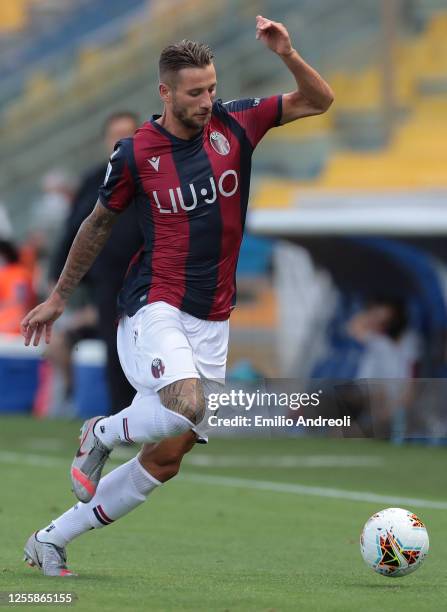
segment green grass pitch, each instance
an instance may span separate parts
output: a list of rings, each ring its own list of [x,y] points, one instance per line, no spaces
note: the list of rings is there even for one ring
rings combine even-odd
[[[392,579],[376,575],[364,565],[359,552],[359,533],[366,519],[377,509],[397,504],[339,498],[323,497],[306,489],[274,490],[277,483],[363,492],[446,503],[446,449],[417,446],[395,447],[386,443],[363,440],[310,439],[214,440],[206,447],[196,446],[183,466],[182,476],[168,483],[132,513],[107,528],[86,533],[67,548],[69,567],[80,575],[74,579],[45,578],[22,562],[22,547],[32,531],[43,526],[75,502],[70,489],[68,471],[76,446],[79,423],[2,417],[0,421],[0,468],[2,476],[0,500],[1,545],[0,591],[40,592],[71,591],[78,596],[74,610],[121,610],[234,612],[283,611],[429,611],[443,608],[447,599],[447,549],[446,508],[410,507],[426,522],[431,542],[430,555],[418,572],[404,578]],[[127,459],[121,448],[121,455],[108,469]],[[38,609],[64,609],[53,605]],[[255,488],[261,480],[265,489]]]

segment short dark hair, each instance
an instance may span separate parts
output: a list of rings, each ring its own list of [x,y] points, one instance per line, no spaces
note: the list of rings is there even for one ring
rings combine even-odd
[[[160,81],[168,73],[178,73],[181,69],[191,67],[204,67],[212,64],[214,57],[212,50],[208,45],[198,42],[185,39],[179,42],[169,45],[163,49],[160,56],[159,63],[159,71]]]
[[[371,308],[384,306],[390,308],[392,312],[390,319],[386,323],[384,331],[385,335],[389,336],[393,340],[398,340],[406,330],[409,324],[409,319],[407,305],[404,299],[399,296],[394,296],[380,295],[370,297],[367,303],[367,308]]]
[[[105,137],[105,135],[110,126],[114,121],[119,120],[124,118],[129,119],[134,122],[137,127],[139,123],[139,118],[137,114],[131,111],[127,110],[119,110],[121,111],[116,111],[108,115],[104,121],[102,128],[102,133]]]

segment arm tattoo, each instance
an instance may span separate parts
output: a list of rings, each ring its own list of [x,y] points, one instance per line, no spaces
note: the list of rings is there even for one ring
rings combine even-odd
[[[74,240],[61,275],[54,290],[65,300],[68,298],[80,281],[90,268],[97,256],[104,246],[108,239],[118,215],[108,210],[102,204],[97,203],[93,211],[83,222]]]
[[[205,399],[202,384],[199,379],[185,379],[170,384],[160,390],[159,394],[162,404],[167,408],[185,417],[195,424],[198,424],[203,419],[205,412]]]

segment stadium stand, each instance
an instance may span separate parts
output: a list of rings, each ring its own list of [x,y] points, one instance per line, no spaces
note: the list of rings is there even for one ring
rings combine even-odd
[[[284,87],[284,74],[278,83],[278,59],[268,53],[259,64],[259,48],[253,34],[253,17],[260,9],[258,2],[241,3],[173,2],[152,1],[146,16],[140,11],[127,13],[129,19],[115,19],[77,38],[75,25],[71,23],[69,29],[54,28],[64,33],[67,43],[63,50],[53,46],[53,53],[45,56],[45,62],[29,62],[24,70],[18,70],[11,83],[7,78],[0,97],[0,132],[6,153],[0,155],[4,170],[0,182],[0,188],[18,226],[25,207],[22,203],[29,200],[42,172],[61,158],[76,172],[83,172],[86,162],[82,147],[88,146],[94,163],[100,154],[99,147],[92,138],[95,129],[125,96],[126,103],[145,117],[151,108],[158,109],[158,97],[156,91],[156,66],[147,59],[157,56],[161,46],[170,40],[185,37],[202,37],[204,31],[209,32],[209,41],[216,49],[219,72],[222,76],[222,89],[229,98],[246,94],[259,95],[266,91],[266,82],[273,92]],[[348,50],[355,42],[357,47],[356,62],[367,55],[379,22],[372,0],[363,0],[354,8],[345,0],[331,0],[327,18],[328,6],[308,1],[272,0],[263,4],[263,10],[288,23],[302,42],[304,52],[317,67],[326,58],[335,58],[338,54],[353,59]],[[37,103],[29,82],[30,75],[37,70],[44,74],[52,90]],[[310,168],[315,175],[321,167],[321,157],[328,152],[323,138]],[[267,164],[258,158],[259,170],[274,168],[274,155]],[[316,46],[310,33],[312,28],[325,45]],[[25,87],[23,95],[17,96],[17,83]],[[182,20],[172,19],[173,11],[181,12]],[[33,150],[37,145],[40,151],[37,159]],[[108,19],[115,11],[107,9]],[[92,3],[91,12],[100,1]]]
[[[377,143],[363,143],[365,150],[361,150],[347,151],[340,148],[328,157],[330,145],[318,146],[321,139],[334,145],[343,141],[343,128],[350,131],[345,119],[364,126],[380,113],[380,82],[379,69],[374,66],[356,75],[338,73],[329,79],[335,90],[337,105],[327,116],[296,124],[296,129],[283,128],[268,135],[267,140],[276,151],[282,150],[288,162],[283,172],[305,180],[300,181],[268,180],[260,188],[255,206],[289,206],[293,194],[306,188],[338,189],[439,188],[446,186],[447,181],[445,172],[447,157],[445,146],[446,131],[445,118],[447,108],[447,12],[435,13],[424,31],[416,38],[402,41],[397,48],[396,119],[397,127],[389,144],[377,150]],[[284,152],[298,146],[306,151],[306,156],[287,156]]]
[[[78,50],[93,37],[100,45],[109,39],[115,39],[127,25],[136,19],[135,15],[145,6],[147,0],[130,0],[124,3],[118,1],[96,0],[89,2],[85,0],[64,0],[57,2],[46,0],[17,0],[18,6],[23,2],[23,27],[15,32],[15,36],[0,34],[0,76],[3,82],[2,92],[0,96],[0,107],[5,105],[25,93],[24,89],[27,79],[37,70],[45,69],[55,76],[62,78],[76,60]],[[11,0],[12,4],[16,5],[16,0]]]
[[[26,0],[3,0],[0,6],[0,31],[2,34],[7,33],[16,32],[24,29],[28,22],[26,7]]]

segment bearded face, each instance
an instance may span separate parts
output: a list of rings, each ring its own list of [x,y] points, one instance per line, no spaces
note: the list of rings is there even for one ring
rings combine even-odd
[[[210,64],[204,67],[184,68],[179,71],[166,83],[159,86],[166,107],[180,124],[188,130],[196,132],[204,128],[210,122],[213,102],[216,96],[216,74],[214,65]]]

